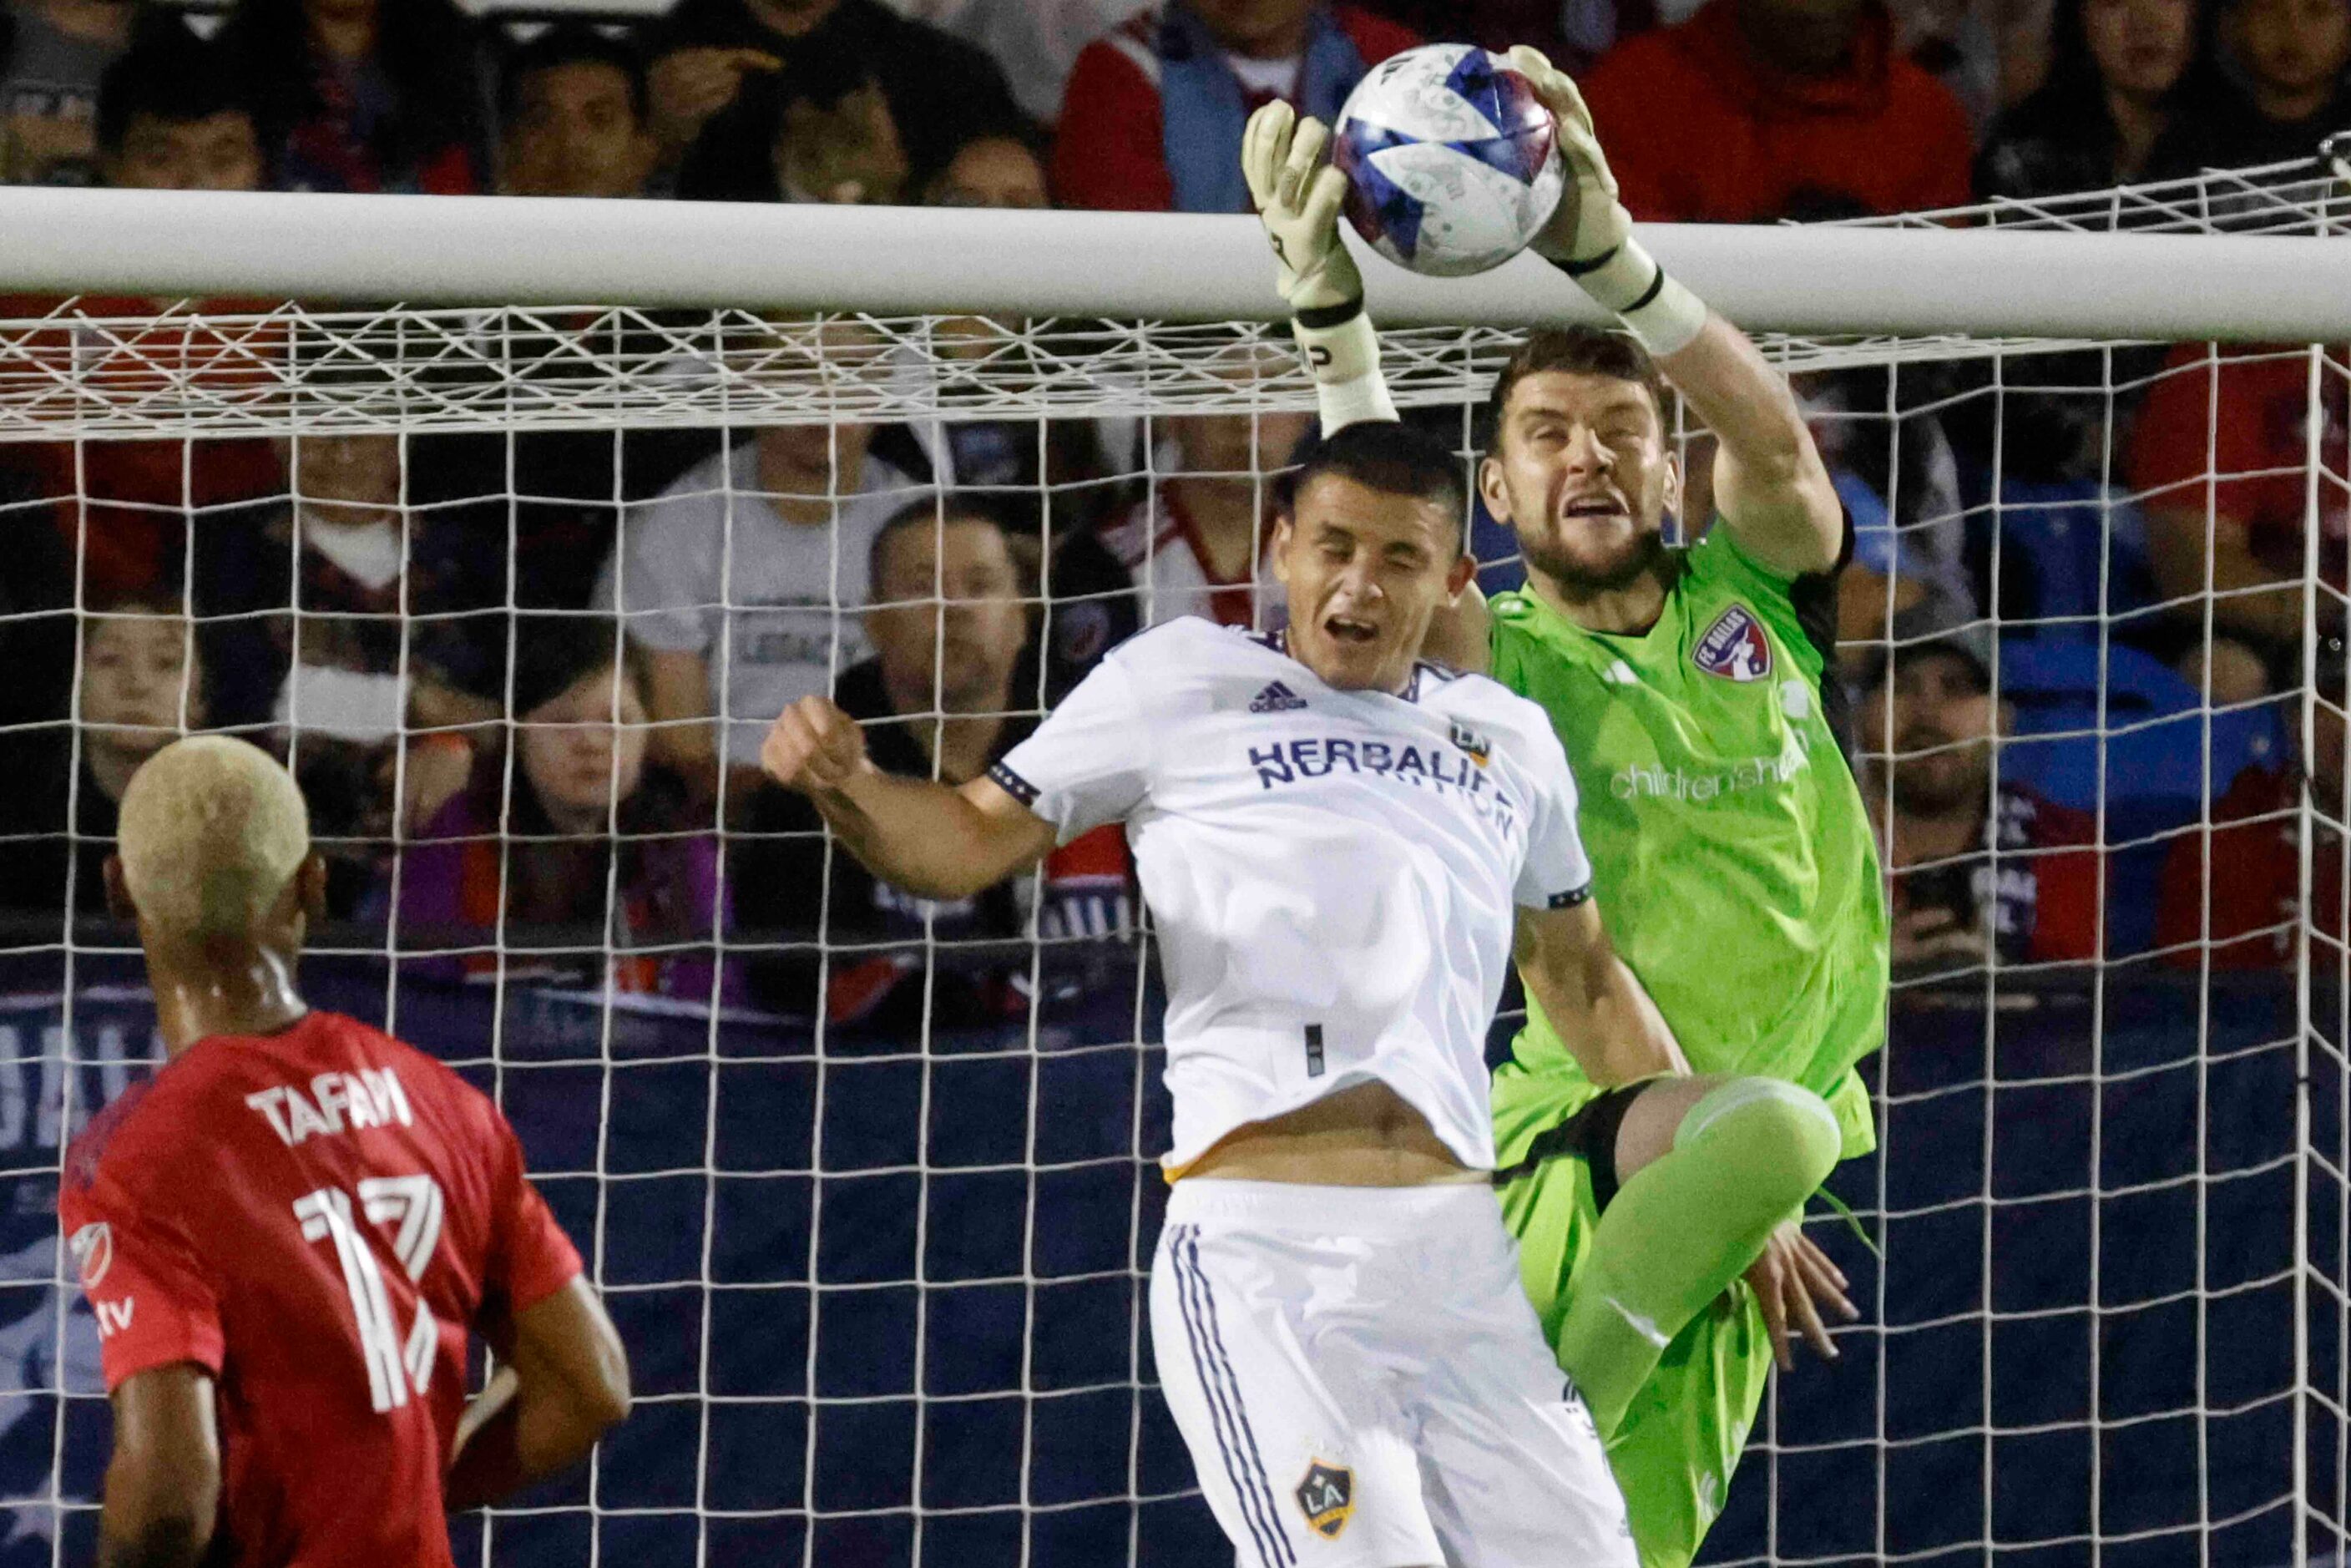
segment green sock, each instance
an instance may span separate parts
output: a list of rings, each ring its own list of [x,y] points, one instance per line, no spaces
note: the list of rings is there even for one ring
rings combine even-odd
[[[1588,1404],[1604,1437],[1613,1434],[1635,1394],[1648,1380],[1669,1342],[1755,1261],[1772,1230],[1794,1213],[1827,1176],[1840,1155],[1839,1127],[1822,1100],[1796,1085],[1771,1079],[1740,1078],[1717,1087],[1687,1113],[1671,1150],[1625,1181],[1599,1221],[1588,1256],[1575,1276],[1556,1343],[1560,1361]]]

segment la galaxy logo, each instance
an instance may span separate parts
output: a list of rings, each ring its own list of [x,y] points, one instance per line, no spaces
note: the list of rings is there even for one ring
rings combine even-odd
[[[1335,1539],[1343,1531],[1352,1515],[1352,1470],[1346,1467],[1329,1464],[1318,1458],[1312,1461],[1294,1494],[1311,1528],[1326,1539]]]
[[[1458,719],[1450,722],[1449,737],[1451,744],[1465,753],[1482,768],[1490,759],[1491,744],[1489,738]]]
[[[1765,679],[1771,668],[1771,649],[1761,623],[1745,606],[1734,603],[1713,622],[1698,643],[1693,653],[1693,661],[1702,671],[1740,684]]]

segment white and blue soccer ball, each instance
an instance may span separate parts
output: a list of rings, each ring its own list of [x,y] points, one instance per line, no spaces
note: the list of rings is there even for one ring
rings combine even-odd
[[[1370,71],[1345,100],[1332,135],[1332,161],[1350,179],[1347,214],[1361,235],[1384,256],[1416,272],[1459,277],[1494,267],[1522,249],[1553,214],[1565,183],[1555,123],[1529,80],[1502,57],[1470,45],[1422,46],[1393,57]]]

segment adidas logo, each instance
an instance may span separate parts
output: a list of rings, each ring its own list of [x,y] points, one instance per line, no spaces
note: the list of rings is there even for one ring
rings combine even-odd
[[[1249,705],[1249,711],[1253,714],[1268,714],[1305,709],[1309,706],[1305,700],[1298,696],[1282,683],[1278,681],[1268,684]]]

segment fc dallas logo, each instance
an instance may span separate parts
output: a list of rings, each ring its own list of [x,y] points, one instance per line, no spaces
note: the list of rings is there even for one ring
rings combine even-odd
[[[1771,647],[1760,622],[1743,605],[1734,604],[1721,614],[1699,639],[1693,654],[1694,663],[1703,671],[1736,682],[1744,683],[1761,680],[1771,673]]]
[[[76,1230],[68,1239],[68,1249],[77,1265],[81,1281],[85,1288],[95,1289],[108,1274],[113,1257],[110,1227],[106,1221],[89,1223]]]

